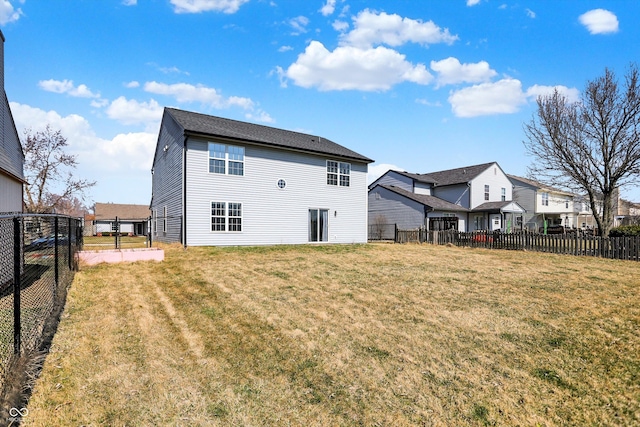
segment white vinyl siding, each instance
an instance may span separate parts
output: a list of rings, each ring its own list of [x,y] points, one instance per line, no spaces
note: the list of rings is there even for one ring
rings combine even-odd
[[[244,149],[244,176],[242,180],[234,176],[208,173],[208,140],[189,139],[187,149],[186,179],[187,185],[187,216],[186,221],[187,245],[237,245],[292,244],[309,243],[308,217],[310,208],[319,207],[328,211],[330,225],[327,238],[329,243],[363,243],[367,241],[367,164],[350,162],[350,187],[327,185],[327,161],[326,157],[272,148],[247,145]],[[211,233],[211,201],[242,204],[241,233]],[[280,179],[287,183],[283,189],[278,186]]]
[[[21,183],[1,173],[0,174],[0,212],[13,213],[18,212],[22,212],[23,208],[22,206],[23,198],[23,188]]]
[[[486,170],[475,177],[471,183],[471,205],[468,207],[472,209],[486,202],[496,202],[502,200],[502,188],[505,188],[505,200],[508,201],[512,200],[512,183],[499,167],[494,164],[489,166]],[[489,196],[488,201],[485,197],[485,186],[489,186]]]

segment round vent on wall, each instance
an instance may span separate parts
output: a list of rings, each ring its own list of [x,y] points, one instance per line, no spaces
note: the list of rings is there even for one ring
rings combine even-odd
[[[280,189],[284,189],[286,186],[286,181],[283,179],[279,179],[277,183],[277,185]]]

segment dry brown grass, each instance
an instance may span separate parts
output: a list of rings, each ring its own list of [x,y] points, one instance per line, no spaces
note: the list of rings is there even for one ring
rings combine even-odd
[[[528,253],[411,245],[367,245],[240,248],[167,248],[166,262],[100,266],[85,269],[76,276],[59,331],[29,406],[25,426],[106,425],[292,425],[296,426],[375,425],[479,426],[488,425],[631,425],[640,423],[640,263]]]

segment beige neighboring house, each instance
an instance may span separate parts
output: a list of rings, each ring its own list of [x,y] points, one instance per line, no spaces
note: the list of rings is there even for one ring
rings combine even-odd
[[[95,218],[93,221],[91,234],[95,235],[101,233],[109,233],[117,231],[116,226],[116,220],[120,225],[120,232],[124,234],[137,235],[146,235],[148,232],[149,220],[151,213],[148,205],[126,204],[104,203],[95,203]]]
[[[548,186],[534,180],[513,175],[508,175],[513,185],[513,200],[519,203],[526,211],[523,220],[523,228],[532,231],[538,231],[546,225],[551,226],[561,225],[570,228],[576,228],[581,227],[581,223],[591,223],[585,219],[589,216],[593,218],[589,211],[583,210],[588,208],[588,204],[576,203],[573,193],[568,192]]]
[[[640,203],[635,203],[619,197],[617,205],[617,209],[614,224],[614,226],[629,225],[635,225],[640,224]]]

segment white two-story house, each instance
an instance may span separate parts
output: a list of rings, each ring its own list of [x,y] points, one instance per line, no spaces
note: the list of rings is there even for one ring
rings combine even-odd
[[[367,169],[372,160],[349,149],[322,137],[165,107],[152,168],[152,234],[156,240],[164,242],[179,242],[186,246],[262,245],[316,243],[362,243],[367,241]]]
[[[495,162],[453,169],[419,174],[390,170],[375,181],[369,187],[369,222],[374,223],[388,222],[406,229],[424,227],[430,230],[440,230],[453,229],[461,231],[494,230],[511,231],[521,227],[521,220],[524,209],[512,200],[512,184],[500,166]]]

